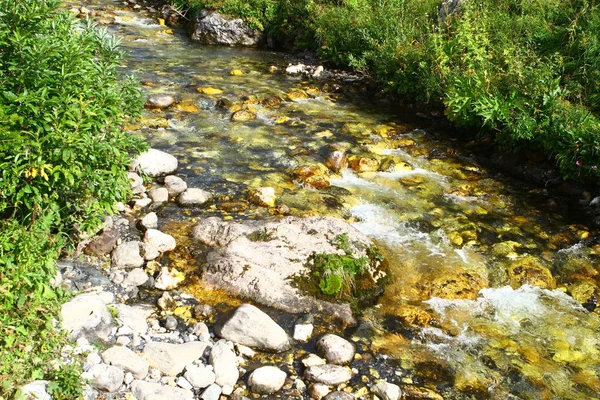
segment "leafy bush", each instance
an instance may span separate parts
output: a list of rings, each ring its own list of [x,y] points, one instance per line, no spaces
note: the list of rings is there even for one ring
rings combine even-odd
[[[0,119],[2,134],[0,145],[0,216],[14,218],[29,224],[51,210],[56,214],[55,227],[69,232],[76,227],[84,230],[93,226],[104,213],[112,211],[113,204],[126,198],[129,188],[126,172],[131,154],[144,149],[143,142],[122,131],[121,126],[125,119],[138,115],[141,104],[141,95],[132,79],[123,81],[117,69],[122,56],[117,47],[117,41],[109,36],[105,30],[97,30],[90,22],[81,27],[69,13],[56,11],[58,0],[36,0],[32,1],[6,1],[0,3]]]

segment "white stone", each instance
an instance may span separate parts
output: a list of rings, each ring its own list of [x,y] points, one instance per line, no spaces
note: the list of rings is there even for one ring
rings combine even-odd
[[[121,269],[126,268],[136,268],[140,267],[144,265],[144,260],[140,253],[140,241],[130,241],[128,242],[124,242],[120,244],[113,250],[112,255],[112,264],[113,268]]]
[[[322,74],[324,70],[323,66],[318,66],[315,70],[312,75],[314,77],[320,77]]]
[[[152,203],[152,199],[146,197],[144,198],[134,199],[133,203],[133,207],[136,211],[137,210],[144,208],[148,206]]]
[[[249,201],[254,204],[261,206],[270,207],[274,207],[276,200],[275,189],[271,187],[262,187],[260,188],[253,189],[249,191]]]
[[[82,378],[89,379],[92,386],[97,389],[109,392],[113,392],[118,390],[122,384],[124,379],[124,373],[120,368],[103,364],[99,364],[93,366],[87,371],[82,374]]]
[[[309,340],[312,334],[314,328],[312,324],[297,324],[294,328],[294,333],[293,337],[296,341],[305,342]]]
[[[257,354],[254,350],[249,347],[240,344],[236,344],[237,353],[244,357],[248,358],[252,358]]]
[[[191,364],[186,367],[186,371],[184,377],[191,383],[193,387],[198,388],[204,388],[214,383],[216,378],[215,374],[211,368],[204,365],[198,366]]]
[[[158,225],[158,218],[156,213],[154,212],[150,212],[143,217],[140,222],[143,227],[147,229],[156,229]]]
[[[131,383],[131,390],[136,399],[137,400],[193,400],[194,396],[193,391],[175,387],[161,385],[161,384],[137,380]]]
[[[89,293],[85,293],[77,296],[63,305],[61,309],[62,327],[73,341],[80,337],[84,337],[107,339],[112,327],[112,316],[106,305],[97,294]]]
[[[170,107],[175,101],[174,97],[170,95],[156,95],[149,98],[146,103],[146,108],[151,108],[164,109]]]
[[[128,385],[132,383],[135,379],[132,373],[128,372],[125,374],[124,381],[126,385]]]
[[[166,375],[171,376],[175,376],[182,372],[185,367],[192,362],[201,358],[208,344],[201,342],[190,342],[182,344],[174,344],[158,342],[147,343],[142,353],[142,357],[146,359],[151,366],[157,368]]]
[[[176,170],[178,165],[177,159],[172,155],[156,149],[149,149],[148,151],[139,155],[137,159],[138,169],[143,173],[152,176],[168,175]]]
[[[316,365],[322,365],[326,364],[326,360],[316,355],[311,353],[306,357],[302,360],[302,364],[306,367],[308,367]]]
[[[217,384],[212,384],[204,391],[200,397],[201,400],[219,400],[222,390]]]
[[[207,326],[204,322],[197,322],[193,327],[193,334],[197,336],[201,341],[209,341],[211,337],[209,330]]]
[[[342,383],[344,383],[350,380],[352,376],[352,372],[347,368],[338,365],[328,364],[323,365],[319,365],[308,367],[304,374],[305,378],[312,382],[321,383],[332,386],[336,386]]]
[[[149,195],[150,199],[151,198],[153,202],[158,203],[165,203],[167,202],[169,198],[169,194],[167,189],[163,187],[154,187],[150,190]]]
[[[102,352],[102,359],[106,364],[113,365],[122,369],[123,371],[132,373],[136,379],[143,379],[147,376],[149,368],[149,363],[144,359],[126,347],[118,346],[114,346]]]
[[[134,334],[140,335],[147,333],[148,327],[146,320],[151,310],[145,309],[140,306],[130,306],[123,304],[115,304],[114,307],[117,311],[117,320],[120,325],[127,326],[131,328]]]
[[[177,385],[180,387],[184,389],[192,390],[193,388],[193,387],[190,382],[186,379],[184,377],[180,376],[177,380]]]
[[[173,175],[169,175],[164,178],[164,183],[170,197],[171,196],[177,196],[183,192],[187,189],[187,185],[185,181],[179,177]]]
[[[149,278],[142,268],[136,268],[130,271],[129,271],[122,283],[123,286],[130,287],[136,287],[142,285],[147,282]]]
[[[214,344],[211,350],[209,358],[209,362],[213,366],[215,375],[216,376],[215,381],[219,386],[228,385],[234,386],[239,378],[239,372],[237,366],[237,357],[225,340],[220,340]]]
[[[121,346],[126,346],[130,344],[131,342],[131,338],[128,336],[118,336],[115,342]]]
[[[162,290],[171,290],[176,288],[185,278],[183,274],[179,273],[174,269],[169,271],[168,267],[162,267],[160,272],[158,276],[155,281],[155,288]]]
[[[143,251],[144,255],[144,259],[148,261],[154,260],[160,256],[160,252],[153,246],[151,244],[143,243],[142,246]]]
[[[300,64],[293,65],[289,65],[286,69],[286,74],[292,75],[296,75],[301,73],[305,71],[306,67],[304,64],[298,63]]]
[[[354,344],[339,336],[332,334],[326,334],[317,341],[316,346],[317,350],[328,362],[328,363],[341,365],[350,363],[353,360],[355,352],[355,348]]]
[[[372,393],[376,395],[382,400],[398,400],[401,395],[401,391],[399,386],[388,382],[384,380],[379,380],[371,389]]]
[[[226,322],[216,327],[215,331],[218,336],[232,341],[236,343],[263,350],[274,351],[278,352],[286,350],[290,347],[290,342],[287,333],[274,321],[269,316],[253,305],[247,304],[241,304]]]
[[[251,391],[260,394],[273,394],[280,390],[284,385],[287,374],[278,368],[273,366],[266,366],[255,369],[250,375],[248,379],[248,384]]]
[[[148,229],[145,233],[144,240],[144,244],[152,246],[162,253],[163,252],[174,250],[176,247],[176,240],[172,236],[155,229]]]
[[[213,195],[209,192],[198,188],[189,188],[179,195],[177,200],[179,205],[186,206],[192,206],[201,205],[207,202],[212,199]]]
[[[51,395],[47,393],[47,387],[49,382],[44,380],[38,380],[30,383],[20,388],[25,399],[48,400],[52,399]]]
[[[132,189],[136,187],[142,186],[144,182],[143,181],[143,180],[137,173],[133,172],[128,172],[127,175],[130,181],[130,185]]]
[[[86,371],[88,370],[94,365],[100,364],[102,361],[102,359],[98,353],[94,352],[87,354],[86,360],[83,364],[83,370]]]
[[[312,399],[319,400],[321,399],[331,392],[330,388],[326,385],[321,383],[312,383],[309,388],[310,398]]]

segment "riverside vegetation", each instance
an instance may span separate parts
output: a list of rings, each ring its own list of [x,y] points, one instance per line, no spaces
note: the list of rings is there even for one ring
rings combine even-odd
[[[192,14],[203,8],[212,8],[229,15],[243,18],[279,43],[292,48],[311,48],[317,50],[323,60],[371,74],[391,93],[405,99],[444,108],[446,115],[457,127],[475,129],[494,135],[498,146],[509,149],[542,151],[555,162],[564,177],[590,181],[599,176],[600,150],[598,109],[600,105],[600,9],[597,3],[589,0],[510,1],[473,0],[469,1],[403,0],[372,1],[368,0],[307,0],[293,1],[263,0],[248,2],[237,0],[175,0],[173,5]]]
[[[54,364],[65,338],[54,329],[54,321],[66,294],[50,284],[57,272],[56,261],[61,252],[68,248],[77,232],[89,231],[98,225],[103,215],[112,211],[113,204],[126,198],[130,191],[126,173],[131,155],[145,148],[144,142],[125,133],[121,128],[125,120],[138,115],[141,105],[141,95],[133,81],[125,79],[117,70],[122,55],[115,40],[91,24],[81,25],[68,13],[59,11],[59,0],[0,1],[0,122],[0,311],[0,398],[13,398],[17,387],[28,380],[46,378],[54,381],[49,388],[55,399],[74,398],[81,391],[77,366]]]

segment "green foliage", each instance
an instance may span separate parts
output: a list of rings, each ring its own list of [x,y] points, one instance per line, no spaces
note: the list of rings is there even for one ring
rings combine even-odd
[[[28,224],[50,211],[56,211],[55,228],[70,232],[77,227],[82,230],[94,227],[104,213],[111,212],[113,204],[126,198],[129,188],[126,171],[131,155],[145,148],[143,142],[124,132],[121,127],[125,120],[138,114],[141,106],[141,95],[132,79],[123,80],[117,70],[122,57],[116,40],[108,35],[107,31],[97,29],[89,22],[83,26],[79,25],[69,13],[56,11],[58,0],[35,0],[31,1],[5,1],[0,3],[0,139],[0,216],[15,218]]]
[[[71,365],[63,365],[58,370],[54,371],[50,377],[51,381],[48,386],[48,393],[52,395],[55,400],[66,400],[77,399],[81,397],[83,393],[83,388],[81,385],[81,371],[78,367]]]
[[[341,275],[333,273],[325,276],[319,281],[319,287],[323,294],[328,295],[334,295],[338,293],[342,290],[343,284],[343,280]]]

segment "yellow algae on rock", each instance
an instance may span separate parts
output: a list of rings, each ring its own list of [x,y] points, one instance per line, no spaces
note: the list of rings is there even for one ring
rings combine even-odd
[[[216,95],[221,94],[224,92],[220,89],[211,87],[198,87],[197,90],[200,93],[207,95]]]
[[[556,286],[556,282],[550,270],[541,259],[531,256],[526,256],[512,262],[508,268],[507,272],[510,280],[510,284],[514,289],[526,284],[546,289],[554,289]]]
[[[230,75],[235,76],[240,76],[244,75],[244,72],[238,69],[237,69],[230,71]]]
[[[287,96],[290,101],[295,101],[300,99],[304,99],[308,98],[308,96],[304,91],[300,90],[295,90],[291,91],[286,94]]]

